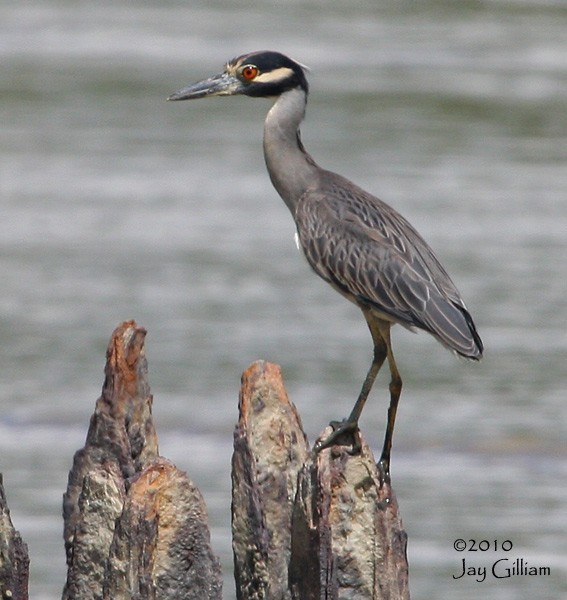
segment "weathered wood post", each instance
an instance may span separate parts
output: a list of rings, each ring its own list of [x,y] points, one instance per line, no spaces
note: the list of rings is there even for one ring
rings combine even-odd
[[[221,599],[221,576],[219,560],[212,554],[205,504],[199,491],[183,472],[158,454],[158,441],[151,414],[152,398],[147,380],[147,363],[144,350],[145,330],[129,320],[114,330],[108,348],[103,389],[92,417],[84,448],[76,453],[63,503],[64,535],[67,557],[68,573],[63,600],[106,599],[110,600],[178,598],[208,600]]]
[[[14,600],[28,600],[29,562],[28,550],[19,533],[13,526],[4,490],[2,477],[0,473],[0,598]]]
[[[289,401],[277,366],[259,360],[244,371],[239,404],[240,418],[236,429],[233,474],[232,528],[238,600],[264,599],[308,599],[409,600],[406,536],[398,514],[398,505],[389,481],[380,471],[367,444],[362,440],[361,454],[350,455],[347,448],[332,447],[317,454],[310,453],[296,408]]]

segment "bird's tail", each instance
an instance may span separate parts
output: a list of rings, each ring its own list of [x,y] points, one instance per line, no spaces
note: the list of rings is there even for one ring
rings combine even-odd
[[[461,356],[468,359],[479,361],[482,357],[484,347],[473,320],[466,307],[443,298],[439,298],[437,302],[433,301],[428,304],[427,311],[423,316],[424,322],[417,325],[433,334],[444,346]]]

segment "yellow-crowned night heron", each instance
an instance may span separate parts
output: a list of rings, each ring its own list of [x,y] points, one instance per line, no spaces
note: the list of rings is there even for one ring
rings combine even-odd
[[[390,341],[390,328],[394,323],[427,331],[450,350],[468,359],[480,360],[484,348],[472,319],[457,289],[429,246],[411,225],[391,207],[339,175],[320,168],[306,151],[300,139],[299,126],[304,117],[308,93],[304,67],[282,54],[270,50],[242,55],[230,61],[222,73],[194,84],[171,95],[168,100],[186,100],[214,96],[247,95],[275,100],[265,119],[263,144],[266,164],[272,183],[293,215],[301,248],[314,271],[344,296],[360,307],[368,324],[374,344],[373,360],[350,416],[341,422],[332,422],[334,432],[316,445],[317,450],[330,446],[346,433],[354,434],[353,451],[359,447],[358,420],[378,372],[386,359],[391,373],[389,410],[381,462],[384,472],[388,474],[394,424],[402,383],[394,358]]]

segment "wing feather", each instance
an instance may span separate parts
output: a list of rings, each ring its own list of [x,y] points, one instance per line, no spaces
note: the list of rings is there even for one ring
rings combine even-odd
[[[299,241],[309,263],[316,273],[355,303],[371,307],[381,316],[410,328],[415,327],[428,331],[449,348],[466,357],[477,359],[482,355],[482,344],[459,292],[429,246],[411,225],[391,207],[338,175],[326,171],[325,183],[314,190],[307,190],[298,202],[295,215]]]

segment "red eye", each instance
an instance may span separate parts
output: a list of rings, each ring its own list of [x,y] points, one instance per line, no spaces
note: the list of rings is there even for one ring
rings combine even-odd
[[[249,81],[250,81],[255,78],[258,74],[258,68],[252,65],[247,65],[242,69],[241,73],[243,78]]]

